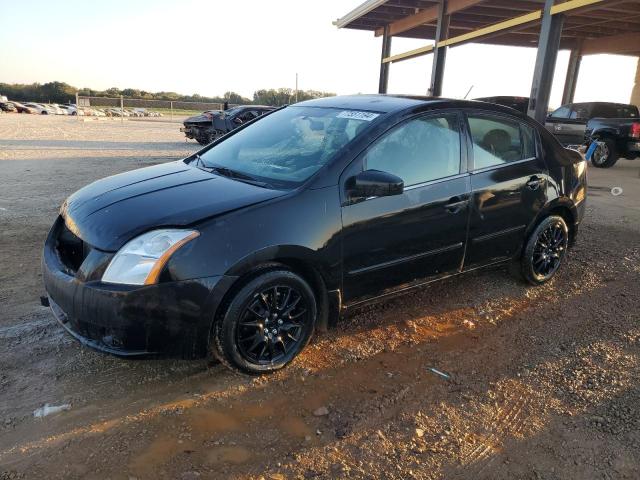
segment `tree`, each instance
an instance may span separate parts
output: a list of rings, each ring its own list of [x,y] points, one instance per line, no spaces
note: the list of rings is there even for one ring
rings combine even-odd
[[[149,92],[132,88],[128,88],[121,90],[114,86],[104,91],[95,90],[85,87],[79,90],[75,87],[63,82],[54,81],[43,84],[12,84],[0,83],[0,93],[15,101],[28,101],[65,103],[74,101],[76,92],[82,96],[107,97],[117,97],[121,95],[127,98],[152,99],[175,101],[188,101],[206,103],[255,104],[279,106],[295,102],[295,91],[290,88],[268,89],[261,89],[254,92],[252,100],[232,91],[225,92],[224,96],[205,97],[195,93],[191,95],[184,95],[174,92]],[[320,91],[309,90],[305,91],[298,91],[298,101],[335,95],[336,94]]]
[[[118,97],[122,94],[120,90],[116,87],[113,87],[108,89],[103,92],[96,93],[99,95],[100,93],[103,94],[99,96]]]
[[[228,91],[223,96],[223,102],[227,102],[230,104],[250,104],[251,100],[247,98],[243,97],[239,94],[234,92]]]

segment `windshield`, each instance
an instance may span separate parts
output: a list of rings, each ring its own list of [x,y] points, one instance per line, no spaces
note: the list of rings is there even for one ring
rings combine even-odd
[[[232,115],[243,109],[245,107],[239,106],[235,106],[237,107],[233,107],[226,110],[221,110],[227,115]],[[220,112],[220,110],[216,111],[219,112]]]
[[[378,117],[378,113],[328,108],[295,106],[282,109],[265,117],[202,153],[200,159],[203,166],[209,168],[222,167],[277,187],[293,187],[303,182],[331,160],[337,152],[357,136]]]

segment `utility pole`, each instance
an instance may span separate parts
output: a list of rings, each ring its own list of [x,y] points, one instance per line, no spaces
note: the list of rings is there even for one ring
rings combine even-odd
[[[295,103],[299,102],[298,101],[298,73],[296,73],[295,79],[296,77],[295,84]]]

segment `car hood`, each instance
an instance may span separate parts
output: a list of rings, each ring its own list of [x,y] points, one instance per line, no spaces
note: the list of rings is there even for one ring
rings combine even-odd
[[[191,166],[179,161],[131,171],[94,182],[71,195],[62,205],[61,213],[68,228],[84,241],[96,248],[106,251],[116,251],[132,238],[146,231],[161,227],[184,227],[203,220],[284,195],[283,191],[263,188],[213,174]]]

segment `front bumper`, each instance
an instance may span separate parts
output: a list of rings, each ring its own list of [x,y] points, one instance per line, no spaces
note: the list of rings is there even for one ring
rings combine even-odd
[[[63,263],[56,249],[56,231],[59,227],[57,222],[46,241],[42,261],[43,278],[52,311],[58,321],[64,328],[84,345],[119,356],[140,356],[160,353],[190,358],[206,355],[211,324],[218,306],[235,277],[217,276],[178,282],[168,282],[145,286],[126,286],[102,283],[98,280],[81,280],[82,274],[73,274]]]
[[[186,126],[180,128],[180,131],[184,133],[186,137],[190,139],[194,139],[198,134],[198,127],[191,125],[184,125]]]

